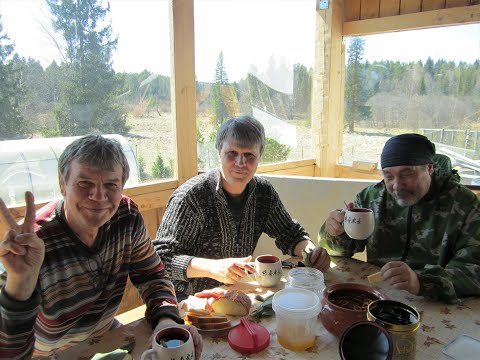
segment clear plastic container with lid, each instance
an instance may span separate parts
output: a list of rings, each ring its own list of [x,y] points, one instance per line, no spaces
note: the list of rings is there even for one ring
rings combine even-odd
[[[319,299],[321,300],[323,296],[323,291],[325,288],[324,278],[323,273],[319,270],[314,268],[306,267],[298,267],[290,270],[287,277],[287,281],[286,288],[300,288],[309,290],[313,292],[318,295]]]

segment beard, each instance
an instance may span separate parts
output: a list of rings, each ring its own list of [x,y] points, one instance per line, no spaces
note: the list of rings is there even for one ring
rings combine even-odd
[[[420,200],[415,192],[404,190],[400,190],[402,191],[394,191],[393,194],[392,194],[397,204],[402,207],[408,207],[414,205]]]

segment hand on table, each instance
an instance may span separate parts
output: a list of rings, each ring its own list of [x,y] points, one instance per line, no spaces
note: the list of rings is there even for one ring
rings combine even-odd
[[[325,223],[325,228],[326,232],[332,236],[339,236],[345,232],[343,224],[344,219],[345,215],[342,209],[333,209],[329,214],[327,219]],[[350,209],[354,207],[354,204],[350,202],[346,207]]]
[[[393,261],[386,264],[382,267],[381,272],[383,276],[383,280],[389,282],[394,288],[398,289],[405,290],[415,295],[418,295],[420,287],[418,276],[405,262],[399,261]]]
[[[23,223],[19,225],[9,211],[2,199],[0,199],[0,212],[7,223],[10,229],[5,235],[3,241],[0,242],[0,259],[8,275],[5,287],[6,293],[11,297],[19,301],[24,301],[30,298],[36,286],[41,266],[44,260],[45,248],[44,242],[34,233],[35,215],[35,208],[34,197],[31,192],[25,192],[26,208]]]
[[[216,280],[222,282],[226,284],[234,284],[240,281],[249,273],[256,273],[255,267],[253,263],[251,263],[252,255],[244,258],[230,258],[215,260],[213,260],[212,277]]]
[[[184,328],[190,332],[194,344],[195,350],[195,359],[200,360],[203,347],[203,343],[202,336],[198,332],[197,328],[195,326],[186,324],[179,324],[175,322],[169,318],[164,319],[160,320],[153,332],[152,341],[157,333],[162,329],[168,327],[179,327]]]

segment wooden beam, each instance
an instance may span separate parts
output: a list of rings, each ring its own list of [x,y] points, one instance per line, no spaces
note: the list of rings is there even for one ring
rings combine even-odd
[[[445,7],[445,0],[423,0],[422,3],[422,12],[425,11],[429,11],[433,10],[444,9]]]
[[[343,23],[343,36],[356,36],[390,32],[429,28],[453,25],[476,23],[480,22],[480,5],[473,5],[473,6],[444,9],[418,13],[395,16],[383,18],[363,20],[348,22]]]
[[[344,21],[349,21],[360,20],[360,7],[361,1],[359,0],[344,0]]]
[[[420,0],[401,0],[400,5],[400,14],[405,14],[421,12],[421,7],[422,1]]]
[[[467,6],[471,5],[471,1],[469,0],[446,0],[446,8],[456,7],[463,6]]]
[[[343,19],[343,1],[331,1],[331,7],[327,10],[317,10],[315,60],[313,80],[313,91],[315,95],[312,100],[312,146],[316,164],[315,171],[315,176],[328,176],[333,177],[341,145],[339,141],[342,129],[343,84],[342,79],[344,69],[342,65],[343,61],[342,29]]]
[[[170,0],[171,57],[172,70],[171,83],[172,105],[172,116],[175,120],[175,126],[176,152],[177,156],[175,170],[175,174],[180,185],[197,174],[198,170],[197,160],[196,133],[196,101],[194,27],[194,0]]]
[[[378,18],[379,14],[379,8],[380,0],[362,0],[361,3],[361,7],[360,18],[361,20],[365,19]]]
[[[399,15],[400,13],[400,0],[381,0],[380,5],[379,17],[383,17]]]
[[[302,160],[294,161],[277,163],[273,164],[265,164],[259,165],[257,169],[257,173],[268,173],[282,171],[282,170],[289,171],[289,170],[304,167],[314,166],[315,164],[314,159],[304,159]]]

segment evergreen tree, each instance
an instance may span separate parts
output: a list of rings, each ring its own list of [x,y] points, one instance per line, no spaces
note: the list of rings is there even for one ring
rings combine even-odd
[[[214,84],[212,88],[212,101],[211,99],[212,107],[213,117],[216,124],[219,125],[223,123],[229,116],[227,107],[225,103],[225,99],[223,95],[223,89],[228,87],[228,77],[225,69],[223,53],[220,52],[217,62],[215,72],[215,80]]]
[[[109,10],[109,5],[105,8],[96,0],[46,0],[53,17],[52,24],[55,31],[61,33],[66,44],[66,51],[63,57],[67,59],[68,79],[63,82],[59,102],[55,108],[54,113],[57,124],[57,133],[65,135],[81,135],[92,132],[112,133],[125,133],[129,130],[126,124],[126,115],[116,102],[115,95],[117,83],[112,66],[112,53],[116,49],[117,39],[112,37],[110,24],[105,24],[105,17]]]
[[[370,108],[366,104],[368,97],[365,88],[364,79],[365,77],[363,64],[362,64],[365,40],[360,37],[354,37],[351,42],[348,51],[348,62],[346,74],[345,93],[345,112],[344,116],[347,123],[349,133],[354,131],[355,120],[365,119],[371,117]]]
[[[427,93],[426,89],[425,76],[422,76],[420,80],[420,82],[418,88],[418,94],[421,95],[426,95]]]
[[[15,69],[15,64],[14,60],[10,58],[14,50],[14,45],[10,43],[10,40],[6,32],[3,31],[3,26],[1,16],[0,17],[0,107],[0,140],[14,139],[24,137],[28,128],[28,121],[22,116],[21,109],[22,102],[24,101],[26,92],[20,81],[20,72]]]
[[[311,97],[312,79],[311,74],[305,66],[301,64],[294,64],[294,89],[293,93],[294,99],[294,112],[298,114],[302,114],[303,118],[310,118],[311,101]]]

